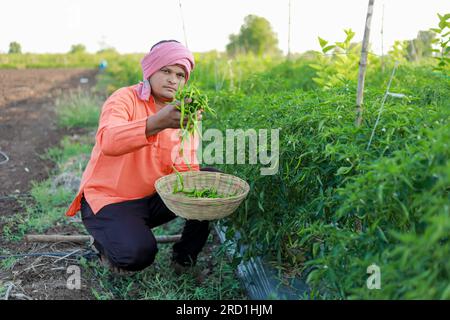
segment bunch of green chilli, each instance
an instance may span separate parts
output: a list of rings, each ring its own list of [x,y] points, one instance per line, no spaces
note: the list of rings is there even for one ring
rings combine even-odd
[[[180,101],[180,106],[177,106],[181,113],[180,123],[181,133],[181,144],[183,147],[183,143],[189,136],[193,136],[196,131],[201,138],[201,133],[198,126],[198,118],[197,120],[198,112],[200,111],[214,115],[216,114],[214,109],[210,108],[208,104],[208,97],[200,92],[195,86],[191,85],[192,86],[184,86],[183,88],[179,88],[175,96],[176,100]],[[186,126],[184,126],[184,118],[187,117],[188,119]],[[185,99],[189,99],[193,100],[189,103],[186,103]]]
[[[217,113],[208,105],[208,97],[200,92],[195,86],[191,85],[192,86],[185,86],[176,92],[175,99],[181,102],[178,108],[181,113],[180,121],[181,137],[181,145],[180,152],[183,152],[184,141],[190,137],[188,136],[193,136],[196,131],[201,139],[201,133],[198,126],[198,112],[200,111],[214,115]],[[220,195],[215,188],[209,188],[186,190],[184,188],[183,178],[178,171],[175,170],[178,178],[173,190],[173,193],[182,193],[188,197],[203,198],[223,198],[223,195]],[[184,118],[187,117],[188,119],[186,126],[184,124]],[[187,104],[186,99],[192,100]],[[189,163],[186,163],[190,168]],[[180,183],[181,188],[178,187]]]
[[[219,194],[215,188],[208,188],[198,189],[194,187],[194,188],[190,190],[184,189],[184,184],[182,175],[176,170],[175,171],[176,175],[177,173],[177,178],[178,178],[174,186],[173,190],[173,194],[180,193],[188,197],[199,198],[224,198],[224,195]],[[180,189],[179,185],[180,183],[181,187]]]

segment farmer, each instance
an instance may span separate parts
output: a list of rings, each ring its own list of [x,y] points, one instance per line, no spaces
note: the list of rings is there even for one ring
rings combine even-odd
[[[104,71],[106,68],[108,64],[107,61],[108,60],[102,59],[99,64],[98,69],[99,67],[99,72],[104,72]]]
[[[179,171],[200,170],[195,154],[198,144],[198,136],[183,144],[183,154],[179,155],[180,145],[179,133],[181,112],[175,107],[180,103],[174,99],[177,88],[182,86],[188,81],[190,73],[194,67],[194,57],[188,49],[175,40],[164,40],[154,45],[141,61],[144,81],[132,86],[120,88],[107,99],[102,108],[95,144],[88,164],[83,174],[78,193],[65,215],[73,216],[80,210],[84,225],[94,239],[94,246],[99,251],[101,260],[116,272],[141,270],[152,264],[158,250],[156,241],[151,229],[168,222],[177,217],[165,205],[155,190],[154,184],[157,179],[174,172],[174,168]],[[209,232],[209,221],[186,220],[181,239],[173,245],[172,264],[178,274],[196,263],[197,256],[206,243]],[[218,171],[213,168],[205,168],[204,171]],[[197,117],[201,121],[201,113]]]

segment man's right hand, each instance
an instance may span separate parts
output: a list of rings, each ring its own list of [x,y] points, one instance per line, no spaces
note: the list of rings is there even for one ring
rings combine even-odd
[[[164,107],[156,114],[157,120],[158,125],[161,130],[168,128],[180,128],[181,113],[178,108],[181,104],[180,101],[175,101],[169,104]],[[190,103],[192,100],[186,97],[185,103]],[[186,126],[188,119],[185,115],[184,124]]]
[[[157,112],[155,115],[148,117],[147,121],[146,134],[147,137],[151,135],[155,134],[167,128],[173,128],[177,129],[181,127],[180,126],[181,112],[177,109],[180,105],[180,101],[175,101],[167,105]],[[187,124],[188,119],[185,115],[184,122],[184,126],[188,125]],[[191,99],[187,98],[185,101],[186,103],[190,103]],[[201,119],[201,114],[199,119]]]

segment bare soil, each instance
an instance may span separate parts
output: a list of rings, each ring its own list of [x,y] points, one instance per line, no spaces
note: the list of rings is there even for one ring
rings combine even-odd
[[[74,90],[78,88],[87,89],[91,88],[95,83],[96,70],[78,69],[27,69],[23,70],[0,70],[0,150],[9,157],[9,161],[0,165],[0,207],[0,215],[8,215],[17,211],[17,204],[2,198],[8,195],[28,192],[31,180],[41,181],[47,177],[52,165],[49,161],[43,161],[39,156],[48,148],[58,144],[62,135],[69,131],[57,128],[54,104],[56,97],[70,90]],[[84,84],[80,83],[80,78],[85,78],[89,81]],[[4,156],[0,155],[0,162],[4,161]]]
[[[73,90],[91,90],[95,84],[97,70],[83,69],[40,69],[8,70],[2,69],[0,73],[0,149],[10,160],[0,165],[0,218],[10,217],[21,212],[22,208],[16,197],[26,197],[31,188],[31,181],[41,181],[47,179],[54,165],[51,161],[41,159],[38,155],[43,155],[46,149],[57,145],[64,135],[83,133],[83,130],[70,130],[58,128],[56,121],[55,102],[57,97]],[[69,264],[76,264],[76,260],[66,259],[60,261],[54,257],[27,257],[18,259],[8,268],[0,268],[0,285],[9,289],[8,299],[92,299],[91,280],[83,278],[81,290],[68,290],[66,286],[68,275],[66,271]],[[68,244],[34,244],[5,241],[3,233],[0,237],[0,252],[18,253],[70,251],[78,248]],[[45,233],[80,233],[75,226],[67,225],[56,225]],[[6,158],[0,154],[0,163]],[[0,231],[3,231],[3,224],[0,220]]]

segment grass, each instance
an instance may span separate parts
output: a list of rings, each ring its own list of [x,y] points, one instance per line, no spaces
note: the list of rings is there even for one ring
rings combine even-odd
[[[204,252],[200,253],[196,267],[192,271],[179,276],[174,273],[170,266],[171,244],[158,244],[159,251],[154,263],[144,270],[128,277],[116,277],[106,268],[99,264],[98,260],[91,260],[81,259],[80,264],[84,273],[87,277],[97,279],[99,286],[91,289],[94,297],[99,300],[119,299],[124,300],[136,299],[167,300],[200,300],[223,299],[246,299],[243,289],[235,274],[236,266],[229,262],[223,247],[213,244],[213,237],[211,233],[206,246],[214,246],[210,255]],[[152,230],[155,235],[172,234],[181,233],[184,219],[179,218]],[[198,283],[196,279],[196,273],[213,265],[212,271],[202,283]]]
[[[16,257],[11,257],[4,259],[0,260],[0,269],[7,270],[11,270],[14,266],[18,260]],[[0,255],[6,255],[10,254],[9,250],[2,249],[1,251],[0,249]]]
[[[96,261],[80,261],[84,272],[90,277],[94,277],[98,280],[101,290],[91,289],[95,299],[123,299],[180,300],[238,299],[245,299],[245,295],[241,286],[234,273],[235,268],[230,264],[219,247],[215,248],[212,255],[207,257],[201,252],[196,268],[202,270],[206,269],[209,260],[213,261],[214,268],[212,272],[203,283],[198,283],[194,272],[188,272],[180,276],[176,275],[171,269],[170,265],[171,245],[161,244],[155,262],[148,268],[129,277],[115,277]],[[169,224],[173,226],[180,226],[181,220]],[[163,229],[155,230],[156,234],[161,233]],[[211,245],[212,235],[207,242]]]
[[[102,104],[101,100],[98,96],[82,91],[73,92],[56,101],[56,110],[58,118],[58,126],[65,128],[73,128],[77,127],[82,128],[94,128],[97,126]]]
[[[64,219],[64,213],[69,202],[74,194],[60,186],[52,190],[51,183],[51,179],[40,182],[32,182],[31,199],[22,200],[18,200],[22,207],[26,209],[22,212],[3,219],[5,223],[3,227],[3,238],[10,242],[14,242],[21,241],[25,234],[32,232],[40,233],[58,224],[67,223]]]
[[[110,61],[116,58],[119,54],[112,52],[107,52],[100,54],[79,53],[73,54],[36,54],[32,53],[14,54],[0,54],[0,68],[5,69],[15,69],[38,68],[96,68],[102,59],[106,59]]]
[[[85,141],[90,141],[90,143],[85,143],[73,142],[68,136],[63,137],[60,143],[60,146],[49,148],[46,153],[41,157],[44,159],[50,160],[56,163],[60,167],[66,167],[68,162],[76,157],[80,158],[82,156],[90,153],[92,149],[93,145],[93,139],[85,139]],[[87,165],[87,161],[80,164],[83,166]]]
[[[1,281],[0,283],[0,297],[2,297],[6,294],[7,288]]]
[[[24,211],[9,217],[1,217],[4,223],[3,230],[3,238],[11,242],[16,241],[20,241],[26,233],[33,232],[42,232],[58,224],[63,224],[68,223],[64,215],[66,209],[75,195],[73,191],[69,190],[63,185],[59,185],[53,182],[56,176],[64,172],[66,174],[71,173],[75,176],[80,176],[84,167],[87,163],[86,157],[79,157],[89,152],[92,146],[73,142],[67,137],[64,137],[59,147],[53,147],[48,149],[45,154],[39,156],[43,159],[54,161],[57,165],[50,178],[40,182],[32,181],[32,186],[30,192],[30,198],[16,199],[24,209]]]

